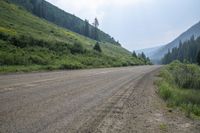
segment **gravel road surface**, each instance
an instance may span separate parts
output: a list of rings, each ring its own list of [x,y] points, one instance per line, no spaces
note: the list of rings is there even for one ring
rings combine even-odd
[[[179,112],[175,111],[169,111],[164,102],[159,97],[156,92],[156,89],[153,83],[156,79],[156,75],[161,67],[162,66],[138,66],[136,67],[113,68],[101,69],[67,71],[63,71],[35,73],[21,74],[14,74],[0,75],[0,133],[73,133],[77,132],[84,133],[91,133],[95,132],[100,133],[125,133],[174,132],[178,132],[182,133],[187,132],[200,132],[200,125],[198,121],[191,120],[187,118]]]

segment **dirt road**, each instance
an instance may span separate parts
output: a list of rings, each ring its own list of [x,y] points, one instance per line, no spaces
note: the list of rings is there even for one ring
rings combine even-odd
[[[0,133],[66,133],[77,132],[90,133],[97,132],[110,133],[125,132],[123,133],[146,132],[196,132],[200,132],[200,125],[197,121],[193,121],[185,117],[180,113],[176,111],[169,112],[164,102],[157,96],[155,86],[152,84],[155,79],[155,75],[161,66],[140,66],[136,67],[116,68],[69,71],[48,72],[24,74],[6,75],[0,75]]]

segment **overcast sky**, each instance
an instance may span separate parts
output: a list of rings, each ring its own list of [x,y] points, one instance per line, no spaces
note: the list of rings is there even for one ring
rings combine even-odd
[[[200,21],[200,0],[46,0],[62,9],[83,19],[88,19],[91,24],[96,16],[99,20],[100,26],[99,28],[112,36],[122,44],[126,48],[131,51],[165,44],[171,41],[194,24]]]

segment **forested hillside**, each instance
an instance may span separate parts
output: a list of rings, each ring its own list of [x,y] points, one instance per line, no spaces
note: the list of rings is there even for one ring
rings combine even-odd
[[[160,64],[162,63],[161,59],[165,56],[164,55],[168,53],[168,49],[170,51],[172,51],[173,48],[177,48],[179,45],[180,40],[182,42],[184,42],[190,40],[191,36],[194,36],[194,40],[195,39],[200,36],[200,22],[198,22],[198,23],[194,25],[186,31],[176,38],[171,42],[165,45],[158,47],[155,49],[156,48],[151,48],[140,50],[138,51],[140,52],[144,52],[146,56],[147,55],[150,58],[153,63]]]
[[[163,65],[164,64],[167,64],[175,60],[178,60],[182,62],[197,63],[199,56],[198,58],[198,54],[200,54],[200,38],[199,36],[196,40],[193,35],[189,41],[182,42],[184,43],[180,42],[179,45],[179,46],[177,49],[176,47],[171,50],[173,51],[168,50],[168,52],[164,57],[162,60]]]
[[[99,41],[109,42],[117,45],[121,45],[119,43],[114,40],[115,39],[109,36],[111,35],[109,35],[98,29],[97,28],[98,35],[98,39],[95,35],[96,30],[94,26],[90,25],[88,21],[86,20],[84,21],[77,17],[60,9],[48,2],[44,0],[7,0],[17,4],[24,7],[27,10],[37,16],[55,24],[59,26],[63,27],[80,34]]]
[[[104,42],[99,42],[99,46],[101,51],[95,48],[96,41],[78,34],[66,29],[60,27],[45,20],[35,16],[28,12],[24,9],[9,2],[2,0],[0,2],[0,72],[27,71],[40,70],[49,69],[47,70],[60,69],[76,69],[83,68],[106,67],[114,67],[134,65],[145,64],[144,60],[137,57],[133,57],[130,52],[123,48],[117,45],[113,45],[112,43]]]

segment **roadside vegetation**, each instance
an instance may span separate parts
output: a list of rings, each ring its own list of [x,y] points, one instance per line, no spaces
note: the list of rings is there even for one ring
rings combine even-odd
[[[95,68],[108,67],[118,67],[125,66],[142,65],[149,64],[142,59],[138,57],[133,57],[131,53],[125,49],[118,45],[110,43],[111,42],[101,41],[97,42],[97,41],[83,36],[66,29],[59,27],[54,24],[50,23],[31,14],[21,7],[15,5],[9,2],[4,1],[0,1],[0,56],[0,72],[36,71],[41,70],[69,69]]]
[[[200,68],[198,65],[192,64],[184,64],[178,61],[174,61],[161,70],[160,74],[161,80],[158,81],[157,84],[159,88],[158,93],[159,91],[160,96],[168,103],[168,106],[173,107],[178,107],[186,112],[187,116],[200,116]]]
[[[138,65],[144,63],[136,58],[130,56],[129,58],[119,58],[108,56],[101,52],[101,48],[98,43],[94,46],[94,50],[85,49],[81,42],[78,41],[73,44],[69,44],[61,42],[51,42],[40,40],[35,39],[30,36],[11,36],[7,34],[0,33],[0,39],[1,37],[0,44],[1,42],[0,49],[0,72],[8,72],[27,71],[31,71],[43,69],[49,70],[60,69],[79,69],[86,68],[109,67],[118,67],[123,66]]]

